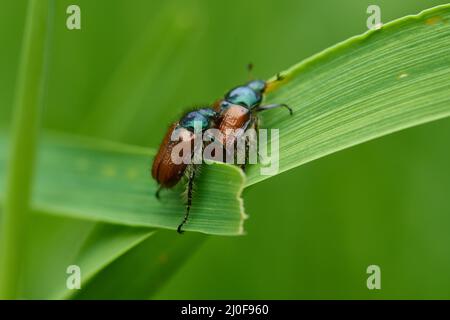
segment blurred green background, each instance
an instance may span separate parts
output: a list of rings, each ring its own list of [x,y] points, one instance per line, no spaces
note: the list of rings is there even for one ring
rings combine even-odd
[[[195,298],[302,299],[311,298],[450,298],[450,147],[450,120],[441,120],[358,146],[287,172],[246,189],[244,195],[246,210],[250,217],[246,224],[247,235],[242,237],[209,237],[176,272],[155,298]],[[221,1],[75,0],[57,0],[48,89],[42,123],[43,128],[105,138],[156,149],[168,125],[187,107],[212,101],[229,88],[247,79],[246,63],[253,62],[256,76],[266,78],[329,46],[366,31],[367,7],[371,4],[380,5],[383,23],[448,1],[432,0],[384,1],[345,0],[339,1]],[[9,124],[27,1],[2,1],[0,13],[0,118],[3,128]],[[81,6],[82,30],[70,31],[65,28],[66,9],[71,3]],[[369,291],[366,286],[366,267],[372,264],[380,265],[382,274],[382,290]]]

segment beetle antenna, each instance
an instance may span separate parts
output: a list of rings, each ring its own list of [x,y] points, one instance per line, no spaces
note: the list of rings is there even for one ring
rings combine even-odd
[[[253,75],[252,72],[254,67],[253,62],[252,64],[251,62],[247,64],[248,76],[249,80],[252,80],[253,79]]]

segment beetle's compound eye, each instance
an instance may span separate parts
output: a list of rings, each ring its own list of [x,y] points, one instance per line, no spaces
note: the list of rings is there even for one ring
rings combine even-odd
[[[265,90],[266,86],[266,82],[261,80],[252,80],[254,81],[250,81],[247,85],[249,87],[253,90],[261,93]]]
[[[207,129],[209,127],[210,123],[210,117],[206,115],[209,113],[203,109],[199,110],[198,110],[190,112],[183,117],[180,122],[180,126],[189,130],[193,132],[194,131],[196,126],[202,130],[202,131]]]
[[[260,103],[262,99],[262,95],[259,91],[255,91],[251,88],[247,86],[240,86],[232,90],[226,95],[225,100],[232,104],[235,104],[250,108]]]
[[[225,100],[221,102],[220,105],[220,110],[223,111],[227,109],[231,104]]]

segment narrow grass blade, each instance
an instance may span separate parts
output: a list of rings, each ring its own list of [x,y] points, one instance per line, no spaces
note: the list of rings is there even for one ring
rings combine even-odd
[[[119,225],[101,224],[97,223],[75,256],[72,262],[75,265],[79,266],[82,271],[81,286],[83,291],[86,284],[94,277],[127,252],[140,244],[141,242],[153,237],[156,231],[146,228],[140,228],[124,227]],[[61,283],[58,287],[60,291],[51,298],[56,299],[67,298],[77,293],[78,291],[70,290]],[[129,278],[133,278],[131,274]]]
[[[39,212],[68,216],[95,221],[133,226],[167,228],[175,230],[182,219],[185,211],[184,202],[180,195],[182,189],[162,191],[162,198],[159,202],[154,195],[157,187],[150,175],[150,169],[153,151],[142,148],[59,135],[48,135],[43,138],[40,148],[37,171],[37,178],[33,195],[33,209]],[[230,235],[238,235],[243,233],[243,221],[245,217],[241,196],[244,177],[239,168],[221,163],[215,163],[204,168],[196,181],[196,191],[190,218],[184,229],[211,234]],[[0,146],[5,146],[5,136],[3,142]],[[4,171],[0,171],[0,180]],[[0,169],[5,166],[0,162]]]
[[[280,128],[280,173],[329,154],[399,130],[446,117],[450,115],[450,5],[443,5],[425,11],[416,16],[408,16],[385,25],[381,29],[370,31],[363,35],[352,38],[304,61],[282,73],[285,78],[274,92],[268,95],[266,103],[286,103],[294,109],[294,114],[291,118],[285,110],[266,111],[262,114],[263,128]],[[247,186],[271,177],[260,175],[259,166],[252,166],[248,173]]]
[[[27,227],[27,246],[23,253],[25,257],[25,261],[24,266],[21,271],[21,282],[18,299],[48,299],[54,297],[63,289],[67,290],[66,283],[69,276],[66,269],[71,265],[76,265],[78,262],[76,258],[78,252],[94,228],[95,223],[91,221],[81,220],[62,216],[34,214],[29,214],[30,222]],[[84,277],[84,271],[82,268],[82,278]]]
[[[40,111],[43,95],[44,70],[48,35],[47,31],[49,19],[48,15],[49,9],[49,1],[29,0],[25,31],[23,40],[19,74],[16,91],[14,110],[14,122],[12,128],[11,142],[9,150],[8,171],[4,201],[2,226],[0,244],[0,298],[12,298],[16,296],[20,275],[19,271],[23,261],[22,255],[25,247],[25,229],[30,203],[36,145]]]
[[[156,233],[117,259],[89,282],[87,284],[84,289],[74,293],[72,298],[77,299],[147,299],[161,288],[166,282],[182,264],[204,241],[205,235],[193,233],[186,234],[181,237],[176,237],[170,231],[162,230]],[[141,262],[146,260],[146,264]],[[112,283],[111,279],[116,279]]]

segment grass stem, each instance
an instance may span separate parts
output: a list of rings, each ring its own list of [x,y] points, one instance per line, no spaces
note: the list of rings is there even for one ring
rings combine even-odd
[[[39,116],[42,103],[43,93],[44,64],[48,22],[48,0],[29,0],[22,45],[22,49],[15,95],[13,119],[11,130],[8,158],[6,188],[1,235],[0,268],[0,299],[13,299],[17,297],[19,281],[26,236],[25,232],[26,228],[27,216],[29,214],[34,165],[39,123]]]

